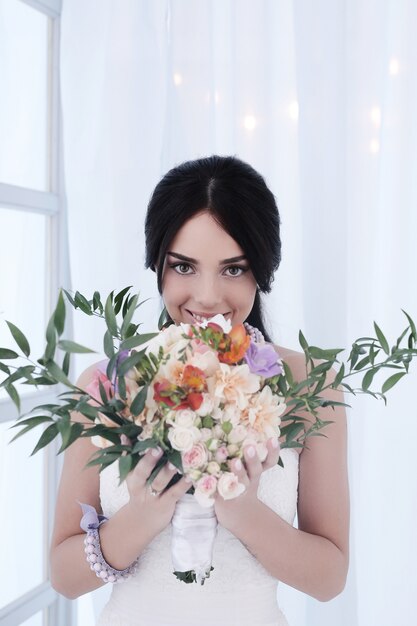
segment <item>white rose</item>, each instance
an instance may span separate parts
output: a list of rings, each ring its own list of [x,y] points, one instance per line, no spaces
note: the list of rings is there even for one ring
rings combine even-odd
[[[209,428],[201,428],[200,431],[201,440],[204,441],[206,441],[212,437],[212,430]]]
[[[198,429],[194,427],[187,428],[180,426],[174,426],[169,429],[168,433],[168,437],[173,448],[179,451],[184,452],[190,450],[193,446],[196,441],[200,438],[200,433]]]
[[[247,430],[245,426],[241,424],[239,424],[232,429],[227,438],[229,443],[232,444],[236,444],[242,442],[247,436]]]
[[[214,405],[213,399],[209,394],[205,393],[203,393],[203,400],[200,406],[196,411],[197,415],[204,417],[204,416],[208,415],[213,411]]]
[[[219,493],[225,500],[232,499],[242,494],[246,489],[245,485],[239,483],[238,478],[234,473],[230,472],[225,472],[219,477],[217,485],[217,489]]]
[[[219,476],[220,472],[220,465],[216,461],[213,461],[209,462],[206,468],[207,473],[211,475],[218,476]]]
[[[195,412],[189,409],[184,409],[176,411],[175,422],[176,426],[180,426],[185,428],[189,428],[194,426],[196,416]]]
[[[223,422],[229,422],[234,425],[239,424],[241,416],[241,411],[236,404],[226,404],[221,414],[220,421]]]

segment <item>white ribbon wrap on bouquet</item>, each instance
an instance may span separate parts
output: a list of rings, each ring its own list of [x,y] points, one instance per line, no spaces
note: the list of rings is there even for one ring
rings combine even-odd
[[[174,571],[185,572],[194,570],[198,584],[203,584],[205,578],[209,576],[211,567],[214,542],[217,531],[217,520],[213,506],[208,508],[202,507],[196,500],[192,494],[185,494],[178,500],[172,520],[172,559]]]

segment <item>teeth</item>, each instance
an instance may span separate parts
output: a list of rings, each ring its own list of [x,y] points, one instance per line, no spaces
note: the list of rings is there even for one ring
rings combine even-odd
[[[192,313],[193,317],[200,323],[206,322],[207,320],[207,318],[201,316],[194,313]]]

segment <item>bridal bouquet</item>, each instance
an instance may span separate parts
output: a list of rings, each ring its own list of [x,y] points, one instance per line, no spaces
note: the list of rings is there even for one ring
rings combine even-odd
[[[332,422],[320,420],[317,410],[322,407],[348,404],[324,399],[320,394],[328,387],[354,393],[361,392],[385,399],[385,393],[407,373],[411,359],[416,355],[417,334],[414,322],[405,312],[409,325],[391,348],[378,325],[374,324],[376,337],[363,337],[354,342],[346,363],[337,360],[342,349],[323,350],[308,344],[301,332],[299,337],[306,361],[306,378],[300,382],[270,344],[253,342],[243,324],[233,327],[220,315],[196,325],[184,324],[163,327],[163,318],[159,322],[160,333],[140,334],[132,318],[141,302],[126,288],[115,296],[112,291],[103,306],[98,292],[89,300],[77,292],[74,296],[64,292],[70,303],[88,315],[104,318],[106,324],[103,345],[108,360],[97,369],[94,379],[86,389],[80,389],[70,381],[70,360],[73,353],[92,352],[88,348],[61,338],[65,325],[65,302],[62,292],[47,328],[45,353],[36,362],[30,361],[30,346],[25,336],[13,323],[7,322],[22,355],[30,364],[12,368],[8,363],[20,356],[13,350],[0,347],[0,369],[6,376],[1,383],[19,409],[20,399],[15,382],[37,386],[60,384],[67,388],[59,397],[59,403],[36,406],[13,425],[23,427],[14,440],[38,425],[47,424],[32,454],[47,445],[60,434],[62,441],[60,453],[80,437],[91,437],[98,450],[87,465],[99,465],[101,470],[118,460],[121,483],[149,447],[161,447],[164,453],[149,479],[150,484],[168,460],[177,467],[179,474],[189,474],[193,488],[178,503],[173,519],[172,555],[175,576],[184,581],[203,583],[212,570],[211,559],[217,523],[214,513],[214,498],[217,494],[226,499],[237,497],[246,489],[229,468],[229,460],[242,456],[244,447],[252,442],[262,462],[267,456],[266,440],[272,437],[283,437],[282,447],[303,447],[305,440]],[[384,382],[380,393],[369,389],[377,372],[387,368],[397,370]],[[365,371],[360,389],[353,389],[345,379]],[[70,419],[74,410],[90,420],[86,425]],[[300,410],[307,410],[316,420],[312,423],[299,415]],[[400,346],[408,333],[407,347]],[[336,372],[329,382],[329,370]]]

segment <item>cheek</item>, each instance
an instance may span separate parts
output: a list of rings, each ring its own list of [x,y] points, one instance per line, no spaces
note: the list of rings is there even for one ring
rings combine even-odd
[[[181,304],[186,296],[188,292],[187,286],[184,281],[178,280],[178,277],[170,272],[167,272],[162,282],[162,296],[166,306],[169,307],[170,305],[175,307]]]

